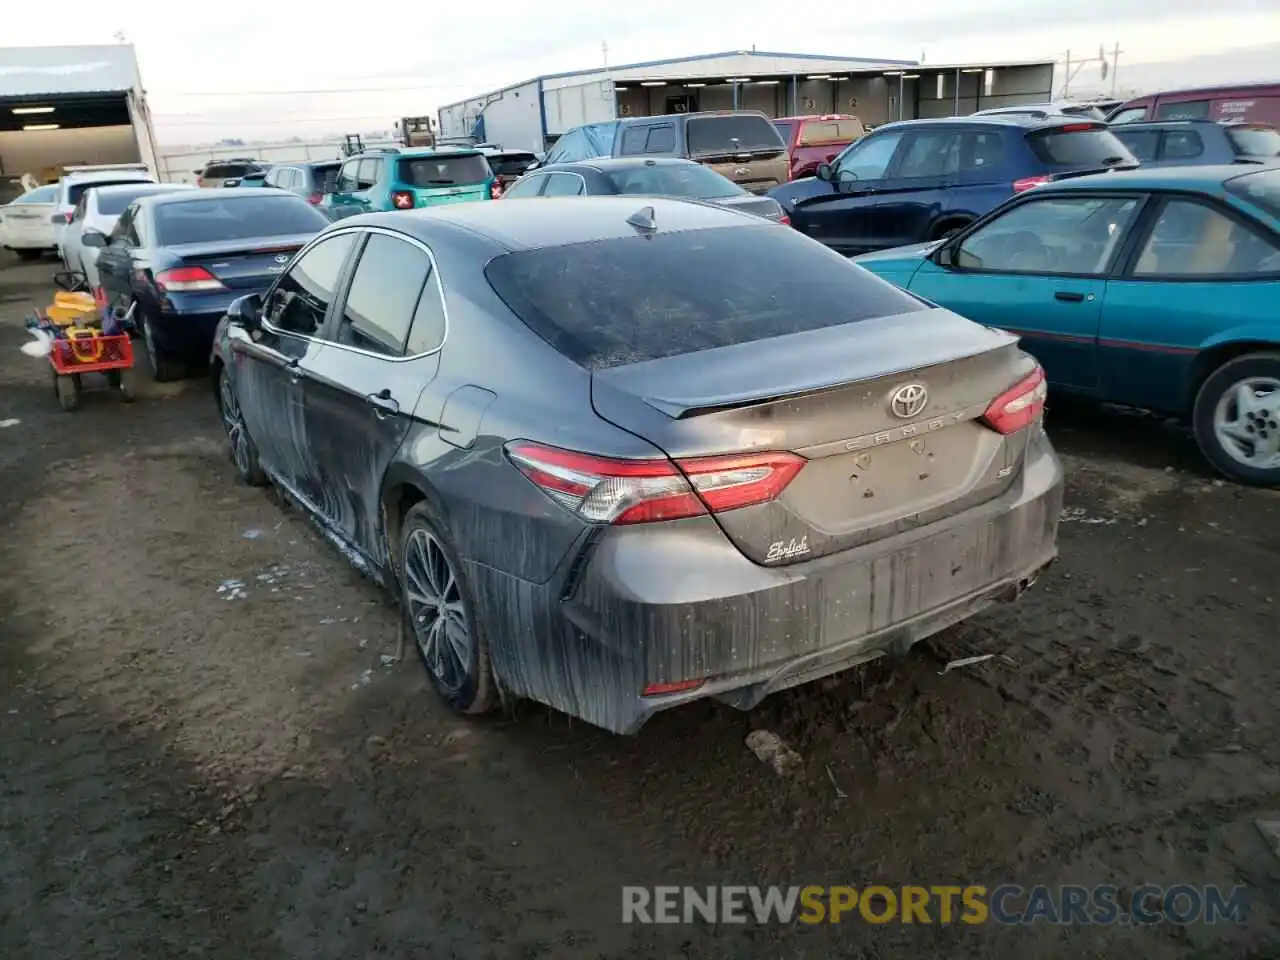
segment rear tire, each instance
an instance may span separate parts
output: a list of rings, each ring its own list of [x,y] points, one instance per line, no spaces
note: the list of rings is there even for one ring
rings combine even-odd
[[[432,687],[451,710],[464,715],[480,715],[492,709],[497,697],[490,662],[488,644],[476,615],[474,597],[462,573],[462,564],[429,505],[424,501],[413,506],[404,517],[397,553],[402,613],[408,637],[413,641]]]
[[[1192,418],[1194,435],[1204,455],[1215,468],[1229,478],[1248,485],[1271,487],[1280,486],[1280,353],[1251,353],[1231,360],[1218,367],[1204,382],[1197,393]]]
[[[79,374],[68,374],[66,375],[57,375],[55,381],[55,388],[61,409],[68,412],[78,410],[82,401],[82,386]]]
[[[135,310],[141,334],[151,366],[154,379],[158,382],[170,382],[182,379],[186,376],[187,370],[184,363],[169,356],[160,350],[155,342],[149,319],[142,310]]]

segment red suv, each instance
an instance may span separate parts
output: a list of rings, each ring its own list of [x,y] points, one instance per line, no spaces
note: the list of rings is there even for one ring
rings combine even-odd
[[[867,132],[857,116],[830,114],[779,118],[772,121],[787,146],[789,161],[789,180],[816,175],[818,164],[830,162],[849,144],[861,138]]]

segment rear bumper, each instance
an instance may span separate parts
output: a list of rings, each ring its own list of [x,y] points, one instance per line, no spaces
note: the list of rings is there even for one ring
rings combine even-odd
[[[548,584],[531,584],[476,565],[470,571],[486,622],[494,668],[503,689],[547,704],[617,733],[635,733],[654,713],[707,696],[747,710],[771,693],[825,676],[887,653],[897,653],[999,600],[1014,599],[1056,557],[1056,536],[1062,496],[1062,468],[1042,432],[1029,444],[1022,477],[1001,497],[938,523],[834,556],[779,568],[758,567],[730,545],[712,518],[699,518],[647,528],[610,528],[572,557]],[[702,679],[698,689],[661,696],[641,696],[647,685]]]
[[[248,291],[235,291],[230,293],[193,296],[171,296],[165,304],[167,308],[156,314],[149,314],[148,319],[151,325],[153,338],[159,351],[171,357],[192,360],[209,358],[216,328],[231,302]]]

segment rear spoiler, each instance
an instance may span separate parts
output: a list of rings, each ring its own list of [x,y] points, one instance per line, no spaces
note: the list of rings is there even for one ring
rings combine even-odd
[[[101,171],[124,170],[150,172],[149,167],[144,163],[121,163],[66,166],[62,168],[66,174],[81,172],[96,172]]]

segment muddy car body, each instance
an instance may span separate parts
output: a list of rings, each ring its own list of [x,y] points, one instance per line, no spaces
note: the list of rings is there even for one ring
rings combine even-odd
[[[456,711],[480,713],[501,695],[535,699],[615,732],[634,732],[655,712],[707,695],[747,709],[769,694],[901,649],[995,602],[1017,596],[1055,556],[1062,472],[1041,426],[1044,377],[1013,336],[972,323],[893,287],[804,236],[757,217],[704,204],[657,198],[603,197],[460,205],[456,209],[355,217],[334,225],[304,249],[264,300],[238,302],[218,332],[212,363],[238,473],[248,482],[274,481],[364,568],[397,592],[430,680]]]

